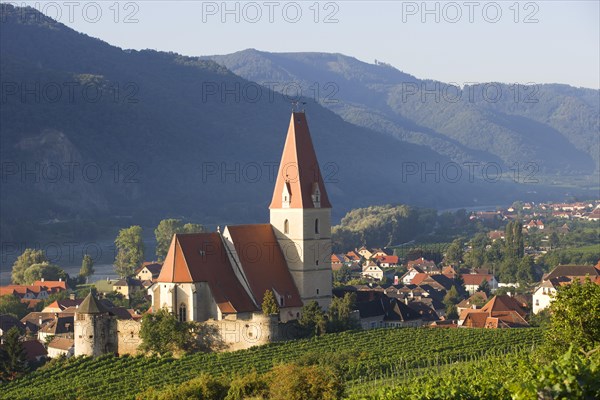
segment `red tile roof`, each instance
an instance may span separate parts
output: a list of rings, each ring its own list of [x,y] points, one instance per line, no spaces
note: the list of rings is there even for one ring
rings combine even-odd
[[[507,295],[499,295],[493,297],[490,301],[483,306],[481,310],[484,311],[489,312],[495,317],[497,316],[496,313],[503,313],[513,311],[523,317],[527,314],[521,307],[518,301],[511,297]]]
[[[197,233],[195,234],[175,234],[172,240],[170,248],[165,260],[157,282],[190,283],[195,282],[207,282],[213,296],[221,312],[228,313],[256,311],[257,307],[238,280],[231,265],[219,233]]]
[[[226,228],[230,235],[241,263],[244,274],[248,280],[250,288],[257,302],[262,303],[262,299],[266,290],[274,290],[284,298],[284,307],[299,307],[303,305],[299,292],[294,282],[281,249],[270,224],[255,224],[251,225],[244,225],[230,226]]]
[[[68,288],[67,283],[64,281],[46,281],[38,280],[33,283],[33,285],[38,286],[43,286],[49,289],[58,289],[67,290]]]
[[[320,191],[320,208],[331,208],[311,138],[305,114],[294,112],[291,117],[283,152],[271,203],[269,208],[282,208],[282,196],[284,185],[288,185],[291,197],[290,202],[290,208],[315,208],[312,199],[313,187],[316,182]]]
[[[463,281],[465,285],[480,285],[484,280],[488,280],[488,282],[494,277],[490,274],[464,274],[463,276],[462,274]]]
[[[425,273],[417,273],[413,278],[410,283],[414,285],[418,285],[422,283],[423,281],[429,277],[429,275]]]

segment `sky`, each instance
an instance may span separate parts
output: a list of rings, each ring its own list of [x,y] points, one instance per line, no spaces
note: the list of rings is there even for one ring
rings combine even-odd
[[[78,31],[123,48],[171,51],[190,56],[225,54],[251,48],[273,52],[320,52],[341,53],[369,63],[379,60],[418,77],[460,84],[481,82],[528,83],[563,83],[579,87],[600,89],[600,1],[431,1],[227,1],[75,1],[1,1],[18,5],[28,4]]]

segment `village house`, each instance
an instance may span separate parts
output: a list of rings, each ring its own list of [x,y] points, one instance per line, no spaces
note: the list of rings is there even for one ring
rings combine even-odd
[[[47,354],[48,358],[55,358],[63,355],[67,357],[70,357],[74,355],[74,339],[72,338],[55,337],[55,338],[51,340],[47,347]]]
[[[507,295],[495,296],[480,309],[466,309],[460,314],[458,325],[464,328],[517,328],[528,327],[529,325],[525,319],[527,313],[521,307],[518,301]]]
[[[144,262],[135,272],[135,278],[142,282],[147,281],[151,281],[155,280],[159,276],[162,266],[162,264],[154,262]]]
[[[588,275],[593,282],[600,276],[600,271],[595,266],[577,265],[559,265],[549,273],[543,277],[541,282],[534,291],[532,301],[532,310],[535,315],[548,307],[557,291],[558,287],[565,284],[569,284],[574,280],[584,281]]]
[[[498,287],[498,283],[496,279],[493,275],[489,274],[463,274],[462,278],[464,282],[465,289],[468,293],[473,294],[478,291],[479,286],[485,281],[487,281],[491,290],[494,291]]]
[[[478,309],[482,307],[488,302],[488,295],[484,292],[478,291],[472,295],[467,299],[463,300],[456,305],[457,313],[460,315],[464,310],[469,309]]]
[[[369,261],[363,268],[361,275],[366,278],[371,278],[377,280],[382,280],[384,275],[383,271],[377,264],[372,261]]]
[[[113,291],[114,291],[123,295],[125,299],[129,299],[132,294],[137,291],[145,289],[144,288],[141,281],[134,278],[127,277],[117,281],[113,283]]]
[[[355,250],[360,256],[366,260],[368,260],[372,257],[373,253],[368,249],[364,246],[361,247],[361,248],[357,250],[355,248]]]
[[[418,267],[409,267],[408,270],[401,278],[402,283],[406,285],[410,284],[417,274],[421,273],[425,273]]]
[[[505,237],[505,232],[501,230],[493,230],[489,232],[488,233],[488,238],[493,242],[500,239],[501,240],[503,240]]]
[[[415,267],[419,267],[422,271],[423,272],[431,274],[436,273],[440,273],[439,269],[436,266],[435,262],[430,260],[426,260],[424,257],[420,257],[420,258],[413,260],[408,261],[407,265],[407,269],[413,268]]]
[[[333,271],[337,271],[341,269],[342,266],[346,263],[348,259],[342,254],[332,254],[331,257],[331,266]]]
[[[397,256],[383,255],[379,255],[379,253],[375,253],[377,254],[373,256],[373,259],[378,263],[381,268],[395,268],[399,266],[399,257]]]

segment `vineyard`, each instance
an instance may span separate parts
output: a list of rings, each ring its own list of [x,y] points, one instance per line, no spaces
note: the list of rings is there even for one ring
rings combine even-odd
[[[0,388],[0,399],[83,399],[132,398],[149,387],[159,388],[169,384],[180,383],[193,378],[203,371],[215,375],[230,375],[247,373],[255,370],[260,373],[268,371],[275,363],[292,362],[308,355],[326,360],[342,356],[347,357],[343,365],[343,376],[346,381],[373,380],[388,376],[401,376],[403,372],[418,369],[438,368],[457,362],[470,362],[491,354],[498,355],[528,350],[539,343],[541,335],[538,329],[481,330],[473,329],[429,329],[405,328],[401,329],[382,329],[325,335],[317,338],[278,343],[235,352],[188,355],[182,358],[129,356],[120,357],[106,356],[95,359],[77,357],[52,367],[39,370]]]

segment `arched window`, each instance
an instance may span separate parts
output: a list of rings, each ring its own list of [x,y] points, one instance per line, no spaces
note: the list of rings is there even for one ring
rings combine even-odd
[[[286,219],[284,222],[284,232],[285,234],[289,234],[289,221]]]
[[[179,307],[179,321],[184,322],[186,321],[187,313],[187,308],[185,304],[183,303],[181,303]]]
[[[319,219],[317,219],[319,218],[315,219],[315,234],[319,234]]]

